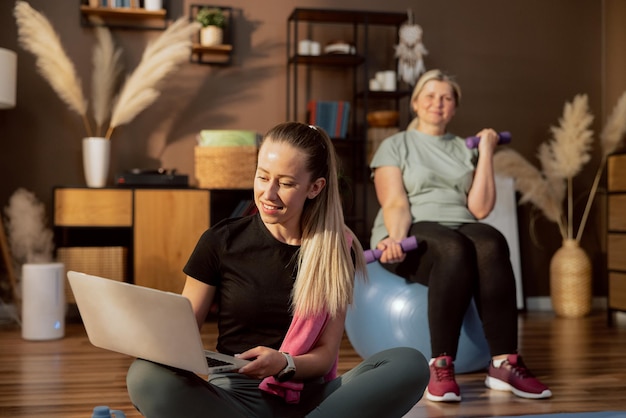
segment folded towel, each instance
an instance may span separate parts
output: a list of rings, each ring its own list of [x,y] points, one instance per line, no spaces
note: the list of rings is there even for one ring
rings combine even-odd
[[[330,318],[329,313],[322,313],[315,316],[306,317],[302,317],[297,314],[293,317],[292,321],[286,335],[280,348],[280,352],[286,352],[293,356],[301,355],[310,351],[316,344]],[[288,403],[298,403],[300,399],[300,393],[305,385],[301,381],[293,380],[285,382],[279,382],[271,376],[266,378],[260,383],[259,388],[267,392],[281,397]],[[338,356],[330,370],[324,377],[324,381],[328,382],[332,380],[337,376]],[[352,236],[346,232],[346,239],[349,247],[352,247]]]
[[[323,331],[330,317],[327,313],[305,318],[295,315],[283,342],[280,347],[280,351],[288,353],[293,356],[297,356],[307,353],[314,347]],[[284,398],[287,403],[298,403],[300,399],[300,393],[305,385],[300,381],[293,380],[285,382],[279,382],[271,376],[264,379],[259,386],[261,390],[271,393]],[[337,367],[338,359],[336,359],[334,364],[330,371],[324,377],[325,381],[329,381],[335,378],[337,374]]]

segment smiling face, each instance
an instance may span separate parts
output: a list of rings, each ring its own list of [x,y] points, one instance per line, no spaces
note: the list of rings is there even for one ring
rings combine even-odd
[[[422,89],[412,102],[412,107],[418,118],[418,129],[430,134],[441,134],[445,133],[446,126],[454,116],[457,105],[453,88],[447,81],[431,80],[424,85]]]
[[[268,136],[259,150],[257,169],[254,182],[254,198],[261,218],[276,239],[293,245],[300,244],[301,232],[300,220],[306,200],[315,198],[321,191],[326,183],[325,178],[311,179],[311,174],[306,169],[306,161],[307,155],[299,149],[285,142],[275,142]]]

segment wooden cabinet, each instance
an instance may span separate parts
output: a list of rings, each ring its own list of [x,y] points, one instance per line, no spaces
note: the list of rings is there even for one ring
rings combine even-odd
[[[608,211],[607,258],[608,282],[608,298],[609,320],[612,321],[613,311],[626,311],[626,152],[609,156],[607,166]]]
[[[209,227],[209,192],[205,190],[135,190],[133,238],[134,236],[134,282],[139,285],[180,292],[184,284],[184,275],[182,270],[202,233]]]
[[[201,235],[210,225],[210,191],[205,189],[93,189],[64,187],[54,189],[54,224],[57,247],[117,245],[127,247],[130,267],[128,280],[140,285],[178,293],[182,290],[185,277],[182,269]]]

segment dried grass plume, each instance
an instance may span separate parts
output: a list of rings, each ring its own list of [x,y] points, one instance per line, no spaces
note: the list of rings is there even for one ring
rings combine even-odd
[[[119,126],[129,122],[157,99],[160,93],[158,89],[160,82],[183,62],[188,60],[191,46],[191,35],[200,29],[200,24],[196,22],[189,22],[182,16],[176,21],[157,39],[147,47],[138,66],[133,73],[127,80],[123,87],[112,113],[111,122],[105,137],[110,138],[114,129]]]
[[[53,89],[66,104],[72,110],[80,115],[89,136],[91,136],[91,129],[87,116],[87,101],[83,94],[80,80],[77,75],[73,64],[67,55],[56,32],[45,16],[35,10],[26,1],[16,1],[14,12],[18,29],[18,41],[23,48],[35,55],[38,72],[46,79]]]
[[[93,118],[96,124],[95,135],[106,130],[105,137],[109,140],[114,129],[133,120],[136,116],[154,102],[160,95],[160,83],[190,57],[192,42],[192,35],[200,29],[200,22],[189,22],[185,17],[181,17],[170,25],[158,38],[148,45],[137,68],[126,80],[119,95],[115,99],[119,78],[123,70],[121,60],[121,50],[115,47],[110,31],[99,21],[93,21],[97,44],[94,49],[92,58],[94,67],[92,82]],[[83,94],[80,80],[71,61],[65,52],[58,36],[45,16],[35,10],[25,1],[17,0],[14,11],[18,28],[18,39],[22,47],[35,55],[39,71],[59,96],[70,108],[82,117],[88,136],[94,135],[87,112],[88,104]],[[107,119],[110,123],[105,127]]]
[[[494,154],[494,166],[496,172],[514,178],[516,187],[521,195],[520,203],[530,202],[543,212],[546,218],[556,223],[563,239],[574,239],[579,242],[583,233],[589,211],[597,190],[597,184],[605,165],[607,156],[618,148],[626,131],[626,92],[620,97],[601,134],[602,158],[576,234],[574,234],[573,205],[573,179],[590,160],[593,141],[593,133],[589,128],[593,120],[593,115],[589,112],[587,95],[578,95],[570,102],[565,104],[563,114],[559,121],[559,126],[551,127],[553,138],[539,146],[538,155],[542,170],[537,169],[514,150],[506,149]],[[563,200],[567,194],[567,213],[563,214]]]
[[[8,219],[7,226],[7,232],[12,254],[17,264],[45,262],[53,261],[53,232],[46,226],[47,220],[44,206],[33,193],[25,189],[21,188],[15,191],[9,200],[9,204],[5,209],[5,213]]]
[[[105,124],[110,118],[112,108],[120,77],[124,69],[122,61],[122,50],[116,47],[109,29],[108,29],[99,18],[94,21],[96,25],[94,28],[97,42],[93,52],[92,60],[93,64],[92,85],[92,96],[93,114],[96,126],[95,135],[98,136],[103,134],[102,130]]]

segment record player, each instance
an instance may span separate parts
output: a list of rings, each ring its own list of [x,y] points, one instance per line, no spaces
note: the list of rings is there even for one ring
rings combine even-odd
[[[120,187],[147,188],[151,187],[156,188],[174,188],[189,187],[188,175],[177,174],[176,169],[169,170],[162,168],[157,169],[134,169],[128,170],[123,173],[116,176],[115,181],[116,185]]]

